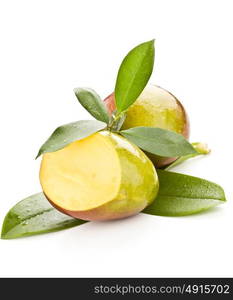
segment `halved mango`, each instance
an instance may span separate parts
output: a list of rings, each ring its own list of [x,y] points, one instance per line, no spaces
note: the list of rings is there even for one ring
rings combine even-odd
[[[75,141],[59,151],[44,154],[41,165],[40,174],[40,181],[45,195],[52,204],[61,211],[71,216],[86,220],[103,220],[121,218],[136,214],[152,203],[156,196],[158,191],[158,178],[154,166],[144,153],[136,146],[132,144],[124,138],[114,133],[107,131],[102,131],[79,141]]]

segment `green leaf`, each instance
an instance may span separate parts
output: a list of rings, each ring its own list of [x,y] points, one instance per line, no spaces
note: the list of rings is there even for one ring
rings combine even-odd
[[[118,72],[115,88],[115,96],[116,106],[119,113],[125,110],[134,103],[145,87],[151,75],[153,69],[154,61],[154,40],[147,42],[143,43],[132,49],[123,60]]]
[[[198,153],[195,153],[183,156],[180,157],[170,164],[163,169],[168,170],[169,170],[176,166],[181,164],[185,161],[189,159],[193,158],[197,156],[209,154],[210,152],[210,150],[206,144],[202,143],[199,143],[195,142],[197,143],[192,143],[192,144],[194,148],[197,152]]]
[[[160,186],[158,195],[154,202],[142,212],[153,215],[168,216],[182,216],[194,214],[203,211],[207,210],[226,201],[224,192],[222,188],[218,185],[209,181],[199,178],[191,176],[170,172],[161,170],[157,170],[158,173]]]
[[[51,205],[46,198],[43,193],[38,193],[27,198],[21,201],[14,206],[7,214],[4,220],[2,228],[1,239],[11,239],[28,236],[51,232],[57,231],[80,225],[87,222],[82,220],[72,218],[66,215],[61,213],[53,207]]]
[[[102,121],[106,123],[109,123],[109,115],[107,111],[106,107],[104,103],[101,99],[99,95],[93,90],[89,88],[75,88],[74,91],[77,98],[81,105],[96,119],[100,121]]]
[[[41,147],[38,153],[36,158],[37,158],[42,154],[48,152],[53,152],[63,148],[70,143],[77,140],[80,140],[87,137],[96,132],[105,128],[106,124],[100,121],[94,120],[83,120],[64,125],[57,128],[48,139]]]
[[[142,149],[153,154],[165,157],[179,156],[183,155],[192,154],[196,153],[196,151],[190,143],[181,135],[171,131],[159,128],[151,127],[136,127],[121,131],[120,133],[129,140],[134,143]]]

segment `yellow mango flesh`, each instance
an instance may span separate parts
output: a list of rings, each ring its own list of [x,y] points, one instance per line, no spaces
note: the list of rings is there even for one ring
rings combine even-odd
[[[51,199],[55,199],[56,204],[66,209],[75,210],[87,210],[103,204],[115,197],[119,189],[121,173],[119,160],[111,144],[100,135],[96,134],[86,139],[74,142],[59,151],[45,154],[42,161],[40,177],[42,178],[42,183],[44,192]]]

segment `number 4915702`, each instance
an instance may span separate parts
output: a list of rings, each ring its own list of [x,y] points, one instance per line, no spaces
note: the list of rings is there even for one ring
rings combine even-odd
[[[211,284],[209,285],[188,285],[185,290],[186,293],[193,294],[199,294],[197,293],[204,294],[215,294],[213,293],[220,294],[228,294],[230,293],[229,288],[230,290],[230,286],[226,284],[227,285],[221,285]]]

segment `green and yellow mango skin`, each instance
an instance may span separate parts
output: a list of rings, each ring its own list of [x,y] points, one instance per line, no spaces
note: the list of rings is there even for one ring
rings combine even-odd
[[[130,106],[126,113],[126,118],[123,124],[122,129],[127,129],[140,126],[157,127],[169,130],[183,135],[187,140],[189,137],[189,120],[184,108],[177,98],[172,94],[164,89],[158,86],[154,85],[148,85],[143,91],[139,97],[131,107]],[[177,158],[166,158],[158,156],[149,153],[145,153],[150,157],[156,167],[159,168],[165,166],[169,164]],[[116,109],[114,95],[113,93],[104,100],[110,114]]]

